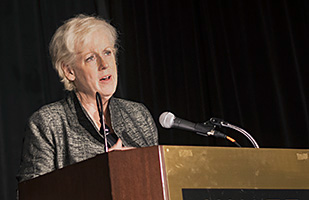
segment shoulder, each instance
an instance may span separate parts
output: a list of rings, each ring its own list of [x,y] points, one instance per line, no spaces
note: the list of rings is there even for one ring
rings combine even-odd
[[[117,117],[128,118],[140,121],[146,121],[150,120],[153,121],[152,116],[150,112],[146,107],[145,105],[141,103],[128,100],[121,99],[119,98],[115,98],[113,97],[110,102],[110,103],[109,107],[112,114],[113,115]]]
[[[139,147],[158,145],[158,135],[156,125],[149,110],[148,110],[144,104],[137,102],[116,98],[111,98],[109,107],[111,112],[112,124],[115,131],[121,133],[126,132],[126,134],[122,136],[124,140],[128,146],[141,146]]]
[[[31,122],[45,123],[49,123],[51,121],[55,120],[65,113],[64,108],[65,101],[63,100],[59,100],[61,101],[54,102],[43,106],[36,111],[32,114],[29,120]]]
[[[133,101],[120,98],[114,97],[111,98],[111,103],[117,103],[123,105],[131,105],[131,106],[143,104],[138,102]]]
[[[137,102],[132,101],[119,98],[117,98],[113,97],[110,103],[112,107],[116,107],[125,109],[129,112],[140,111],[138,110],[143,111],[148,110],[145,106],[144,104]]]

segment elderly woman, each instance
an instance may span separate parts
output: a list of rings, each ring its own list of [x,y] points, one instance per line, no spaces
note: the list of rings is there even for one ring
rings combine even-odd
[[[116,30],[104,20],[90,16],[80,15],[65,22],[55,33],[50,44],[50,52],[53,64],[64,84],[65,89],[69,91],[65,99],[48,105],[44,106],[32,115],[27,126],[23,147],[21,163],[17,178],[19,182],[30,179],[74,163],[93,157],[98,154],[105,152],[104,136],[100,132],[101,123],[96,100],[96,91],[102,98],[104,121],[106,128],[116,143],[110,143],[110,150],[119,149],[125,149],[131,147],[143,147],[157,145],[158,141],[157,129],[153,119],[144,105],[137,103],[113,97],[117,84],[116,45],[117,35]]]

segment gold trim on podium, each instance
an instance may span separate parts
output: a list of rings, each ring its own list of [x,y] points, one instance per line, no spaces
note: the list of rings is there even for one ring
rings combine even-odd
[[[213,189],[309,189],[309,150],[293,149],[265,149],[243,148],[197,147],[187,146],[162,146],[162,151],[164,160],[166,179],[170,200],[178,200],[182,199],[182,189],[196,188]]]

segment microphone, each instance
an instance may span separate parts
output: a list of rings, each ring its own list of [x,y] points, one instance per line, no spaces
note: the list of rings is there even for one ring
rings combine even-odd
[[[195,132],[200,135],[205,136],[213,136],[217,138],[223,138],[228,140],[235,144],[239,147],[241,147],[234,139],[220,132],[215,130],[216,125],[211,123],[212,122],[199,123],[195,123],[179,118],[175,117],[174,113],[168,112],[164,112],[159,116],[159,121],[162,127],[165,128],[176,128],[188,131],[192,131]]]
[[[97,107],[100,119],[101,126],[100,128],[100,132],[104,137],[105,152],[107,153],[109,148],[108,149],[107,135],[105,127],[104,117],[103,110],[103,106],[101,97],[99,93],[100,92],[96,92],[96,99]]]
[[[215,126],[202,123],[195,123],[176,117],[175,116],[173,113],[169,112],[165,112],[161,114],[159,118],[159,121],[162,127],[167,128],[176,128],[188,131],[192,131],[194,132],[207,134],[208,135],[206,136],[211,135],[219,137],[223,137],[216,134],[215,135],[214,130]],[[216,130],[215,132],[218,133]]]

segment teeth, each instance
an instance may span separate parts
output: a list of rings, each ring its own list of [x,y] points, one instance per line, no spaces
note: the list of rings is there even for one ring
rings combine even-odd
[[[101,79],[104,80],[111,78],[110,77],[110,76],[106,76]]]

